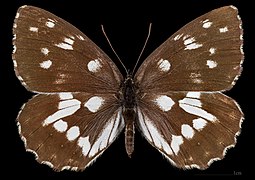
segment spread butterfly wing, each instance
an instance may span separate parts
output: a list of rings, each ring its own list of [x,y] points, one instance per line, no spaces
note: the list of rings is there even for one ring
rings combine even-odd
[[[243,43],[242,36],[241,20],[239,18],[237,9],[232,6],[227,6],[212,11],[199,17],[186,25],[170,37],[149,56],[141,66],[135,76],[135,79],[140,86],[142,90],[146,90],[147,94],[148,92],[187,91],[223,91],[231,88],[234,84],[241,72],[241,65],[243,60],[242,43]]]
[[[155,94],[148,94],[139,102],[138,113],[138,126],[142,133],[152,146],[159,150],[171,163],[179,168],[187,169],[192,168],[204,169],[209,167],[212,162],[223,158],[228,148],[233,147],[236,143],[236,137],[240,132],[240,128],[243,117],[243,115],[239,107],[235,101],[221,93],[179,92],[171,92],[173,93]]]
[[[86,36],[76,28],[62,19],[42,9],[30,6],[22,6],[17,12],[13,28],[13,32],[14,36],[13,41],[14,48],[13,55],[13,62],[17,76],[24,86],[31,91],[40,92],[81,92],[104,93],[116,91],[122,79],[122,76],[117,68],[107,55],[99,48]]]
[[[121,109],[115,104],[115,100],[111,95],[99,94],[92,96],[86,93],[59,93],[61,94],[39,95],[32,98],[29,102],[25,104],[19,115],[18,120],[19,132],[26,146],[26,150],[32,152],[36,155],[37,161],[48,165],[58,171],[65,169],[78,170],[83,170],[97,158],[114,140],[124,127],[124,122],[121,113]]]

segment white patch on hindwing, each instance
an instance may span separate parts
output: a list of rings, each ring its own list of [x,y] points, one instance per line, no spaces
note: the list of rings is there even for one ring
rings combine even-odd
[[[207,125],[207,121],[202,118],[196,118],[198,119],[193,119],[192,123],[193,121],[193,128],[199,131],[200,131]]]
[[[90,98],[84,105],[84,106],[88,108],[89,111],[94,113],[98,111],[103,104],[104,103],[104,99],[102,97],[96,96],[94,96]]]
[[[193,138],[193,137],[195,133],[195,132],[191,126],[187,124],[183,124],[181,127],[181,132],[183,136],[187,139],[189,139]]]
[[[61,119],[57,121],[53,124],[53,126],[57,131],[63,133],[61,132],[65,132],[67,130],[68,126],[67,122],[66,122]]]
[[[163,111],[167,111],[171,110],[172,107],[175,103],[171,98],[165,95],[160,95],[162,96],[158,96],[154,101],[159,108]]]
[[[175,154],[176,155],[178,155],[179,150],[180,152],[180,147],[183,143],[183,137],[181,136],[172,135],[171,147]]]
[[[215,116],[203,109],[202,103],[200,99],[199,101],[200,93],[197,92],[190,92],[186,94],[186,97],[180,100],[179,101],[179,105],[182,109],[188,113],[198,116],[212,122],[214,122],[218,119]],[[193,96],[193,97],[189,95],[192,95],[191,93],[193,93]],[[196,95],[196,97],[194,93],[198,93]]]
[[[72,141],[76,139],[80,135],[80,131],[78,126],[73,126],[67,131],[66,136],[69,141]]]

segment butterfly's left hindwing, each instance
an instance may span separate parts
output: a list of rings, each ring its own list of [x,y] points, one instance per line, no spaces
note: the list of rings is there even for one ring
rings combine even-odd
[[[19,131],[27,150],[33,152],[36,156],[38,162],[47,164],[57,171],[65,169],[79,170],[83,170],[90,164],[109,146],[122,130],[124,126],[124,122],[121,113],[120,107],[115,105],[115,100],[112,95],[99,94],[92,96],[91,94],[83,93],[59,93],[61,94],[42,95],[38,95],[32,98],[29,102],[25,104],[19,115],[18,120]]]
[[[209,167],[212,162],[223,158],[228,148],[234,146],[236,142],[236,137],[240,132],[240,128],[243,117],[243,115],[237,103],[232,99],[220,93],[209,93],[191,92],[183,93],[174,92],[170,93],[145,95],[139,103],[138,112],[138,126],[145,138],[169,160],[174,165],[180,168],[194,168],[204,169]]]

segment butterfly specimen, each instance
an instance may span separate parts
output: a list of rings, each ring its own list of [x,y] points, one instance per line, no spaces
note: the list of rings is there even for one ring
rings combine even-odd
[[[13,26],[13,63],[17,77],[26,89],[37,94],[23,106],[17,118],[18,129],[27,151],[34,153],[38,162],[46,164],[58,171],[65,169],[78,170],[83,170],[108,148],[120,133],[124,130],[125,134],[125,145],[127,154],[131,156],[134,150],[134,133],[137,128],[148,142],[168,159],[171,164],[179,168],[186,169],[192,168],[205,169],[209,167],[212,162],[223,158],[228,148],[233,147],[236,143],[236,137],[240,132],[243,114],[238,104],[232,99],[221,92],[232,89],[241,72],[243,59],[242,43],[242,28],[237,8],[230,6],[221,7],[201,16],[187,24],[175,33],[147,57],[135,73],[127,73],[124,78],[110,58],[85,35],[76,28],[62,19],[42,9],[31,6],[23,6],[18,9]]]

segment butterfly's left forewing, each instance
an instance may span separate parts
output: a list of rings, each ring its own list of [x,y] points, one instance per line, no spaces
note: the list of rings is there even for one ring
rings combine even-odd
[[[16,73],[19,79],[26,88],[31,91],[44,93],[63,92],[70,92],[111,93],[117,90],[123,77],[115,65],[105,53],[83,33],[67,22],[51,13],[39,8],[31,6],[22,6],[18,10],[13,27],[13,32],[14,36],[13,41],[14,48],[13,55],[13,60]]]

